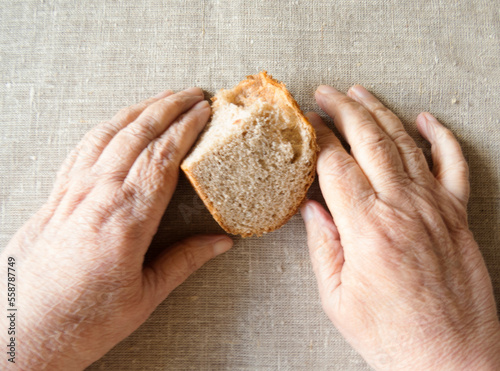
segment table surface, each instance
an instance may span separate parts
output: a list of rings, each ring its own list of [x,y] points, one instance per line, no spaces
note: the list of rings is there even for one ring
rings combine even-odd
[[[478,240],[493,281],[497,302],[500,298],[500,188],[500,21],[497,1],[401,1],[397,0],[371,1],[250,1],[232,0],[182,1],[92,1],[17,0],[0,2],[0,246],[4,247],[16,230],[40,207],[50,192],[55,173],[69,151],[89,129],[121,108],[168,88],[179,90],[196,84],[211,94],[219,89],[232,87],[247,75],[265,70],[286,84],[303,109],[320,112],[312,97],[316,86],[326,82],[344,91],[356,82],[365,85],[400,116],[406,128],[428,156],[430,147],[418,134],[414,121],[420,111],[430,111],[457,135],[469,162],[472,191],[469,208],[471,228]],[[306,247],[306,234],[300,216],[296,215],[281,229],[260,238],[236,239],[235,249],[207,264],[174,292],[138,330],[88,370],[368,370],[362,358],[351,349],[322,312]],[[185,179],[181,179],[173,201],[165,215],[151,248],[155,252],[189,234],[221,231]],[[317,183],[311,188],[310,198],[321,199]]]

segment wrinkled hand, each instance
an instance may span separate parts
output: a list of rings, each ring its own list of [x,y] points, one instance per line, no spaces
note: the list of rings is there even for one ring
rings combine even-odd
[[[317,167],[320,186],[331,215],[316,202],[308,200],[301,209],[308,233],[308,244],[324,310],[335,325],[358,352],[376,369],[441,370],[500,370],[500,329],[490,279],[479,249],[467,224],[466,207],[469,195],[468,168],[458,143],[452,134],[427,112],[417,117],[418,131],[431,143],[433,166],[432,173],[422,152],[404,129],[399,119],[361,86],[355,86],[345,95],[327,86],[321,86],[316,93],[317,102],[324,111],[333,118],[335,125],[351,147],[350,155],[316,113],[307,115],[316,129],[321,150]]]
[[[230,248],[233,242],[226,236],[197,236],[180,242],[168,249],[149,265],[143,266],[144,256],[175,189],[178,177],[179,164],[208,120],[211,110],[200,89],[192,88],[176,94],[169,91],[121,111],[109,121],[98,126],[87,134],[62,167],[48,202],[18,231],[2,254],[2,275],[6,277],[7,256],[14,256],[17,262],[19,315],[17,341],[19,349],[15,365],[24,370],[71,370],[82,369],[99,358],[138,327],[167,296],[170,292],[205,262]],[[6,319],[2,318],[2,333],[6,334]],[[5,283],[2,279],[0,292],[6,292]]]

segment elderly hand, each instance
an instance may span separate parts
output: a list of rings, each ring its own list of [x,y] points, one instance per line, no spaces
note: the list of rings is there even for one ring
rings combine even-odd
[[[63,165],[48,201],[16,234],[2,254],[3,277],[7,277],[7,257],[14,257],[17,261],[19,318],[16,337],[19,349],[16,366],[24,370],[71,370],[82,369],[99,358],[138,327],[167,296],[193,272],[210,259],[232,247],[230,237],[220,235],[191,237],[164,251],[151,265],[143,266],[144,256],[176,187],[179,165],[209,118],[210,106],[203,98],[203,92],[195,87],[176,94],[169,91],[121,111],[111,119],[89,132]],[[6,318],[1,319],[2,333],[7,334]],[[1,280],[1,292],[6,293],[5,280]]]
[[[328,86],[320,86],[316,93],[317,102],[324,111],[333,118],[335,125],[351,147],[351,154],[347,153],[339,141],[316,114],[308,114],[316,129],[321,150],[317,167],[320,186],[331,215],[316,202],[310,200],[303,205],[302,214],[306,224],[310,253],[324,310],[338,329],[371,366],[380,370],[500,370],[500,329],[490,279],[479,249],[467,224],[466,207],[469,195],[468,168],[458,143],[452,134],[427,112],[417,117],[418,130],[432,145],[433,173],[429,168],[422,152],[404,129],[399,119],[361,86],[355,86],[345,95]]]

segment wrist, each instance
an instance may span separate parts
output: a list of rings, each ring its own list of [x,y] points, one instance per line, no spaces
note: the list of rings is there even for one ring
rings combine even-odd
[[[490,333],[483,333],[478,337],[474,337],[458,342],[455,349],[450,349],[449,353],[447,357],[442,357],[441,360],[437,360],[436,365],[429,365],[429,370],[463,370],[492,371],[500,370],[500,323],[497,322]]]

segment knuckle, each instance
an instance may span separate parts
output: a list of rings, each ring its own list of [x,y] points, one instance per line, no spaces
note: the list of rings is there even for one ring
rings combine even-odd
[[[362,148],[365,147],[372,151],[375,150],[386,150],[390,151],[393,144],[385,134],[377,127],[373,126],[373,123],[367,121],[361,122],[356,134],[360,139],[358,147]]]
[[[135,106],[126,107],[121,109],[116,116],[118,120],[126,120],[126,121],[134,119],[137,114],[137,110],[141,108],[137,106],[139,105],[133,105]]]
[[[417,146],[413,140],[403,128],[399,127],[395,129],[394,129],[392,133],[391,134],[391,138],[394,142],[403,147]]]
[[[178,177],[179,167],[178,161],[173,159],[169,151],[159,147],[158,143],[154,141],[147,147],[141,155],[142,166],[135,167],[125,181],[124,186],[134,191],[133,197],[138,199],[140,203],[146,204],[148,202],[143,202],[143,198],[152,199],[157,200],[166,190],[171,188],[172,183],[176,181]]]
[[[183,246],[181,251],[182,253],[183,260],[185,264],[186,270],[189,272],[193,272],[197,270],[200,266],[198,262],[198,260],[191,246],[187,245],[188,246]]]
[[[183,109],[185,105],[185,100],[183,96],[181,95],[175,95],[166,99],[164,104],[166,109],[173,109],[177,111],[179,111]]]
[[[323,128],[316,129],[317,139],[318,144],[322,147],[329,144],[338,142],[338,138],[335,135],[330,129],[326,127],[321,127]]]
[[[386,171],[380,173],[379,176],[380,180],[379,182],[381,190],[381,194],[380,197],[390,199],[396,194],[401,192],[401,189],[406,189],[412,185],[412,179],[404,173],[399,173],[393,174],[386,170]]]
[[[340,110],[351,113],[356,112],[364,112],[364,108],[357,102],[346,96],[339,99],[338,105]]]
[[[130,213],[134,216],[135,220],[142,221],[147,221],[150,216],[148,212],[154,206],[154,202],[158,199],[154,196],[157,189],[157,185],[144,184],[141,180],[133,181],[127,181],[122,188],[124,194],[124,198],[133,206]]]
[[[350,157],[342,155],[338,149],[332,149],[327,152],[323,155],[318,158],[318,171],[324,173],[329,174],[335,177],[342,176],[348,173],[355,165],[355,164]]]
[[[154,142],[154,144],[151,148],[153,155],[153,160],[159,165],[163,167],[170,167],[167,165],[174,164],[177,166],[178,161],[180,163],[179,152],[180,154],[179,146],[174,136],[169,135],[164,141],[160,141]]]
[[[195,113],[196,114],[192,114],[186,113],[188,114],[183,114],[178,120],[180,125],[176,125],[172,126],[172,134],[178,136],[182,137],[184,135],[185,129],[182,127],[187,127],[191,128],[195,125],[197,124],[199,116]]]
[[[118,162],[121,157],[117,154],[115,157],[116,160],[111,161],[107,164],[97,164],[91,167],[89,171],[88,178],[93,179],[97,182],[114,184],[117,183],[121,183],[126,178],[128,174],[128,170],[119,170],[115,168],[112,164]]]
[[[171,162],[164,159],[160,157],[154,157],[151,162],[151,168],[149,176],[151,179],[155,179],[156,184],[157,182],[156,188],[160,186],[160,189],[165,189],[166,185],[177,179],[179,170],[178,166],[176,166]]]
[[[87,133],[84,137],[80,144],[77,148],[77,154],[81,157],[90,157],[91,159],[101,153],[104,148],[111,140],[116,133],[120,130],[120,126],[118,122],[112,120],[103,122]]]
[[[416,146],[403,146],[405,147],[400,147],[401,152],[409,166],[419,165],[423,166],[423,165],[427,166],[427,162],[425,158],[425,156],[422,149]]]
[[[448,129],[443,127],[438,131],[438,139],[443,142],[456,141],[456,139],[453,133]]]
[[[161,158],[154,157],[152,161],[152,170],[150,170],[150,177],[155,180],[157,183],[156,189],[161,185],[161,189],[166,189],[167,185],[177,180],[179,173],[179,167]]]
[[[91,132],[90,131],[89,135],[86,140],[86,143],[90,144],[91,147],[96,147],[100,148],[104,146],[110,139],[113,135],[113,133],[111,129],[105,125],[103,125],[96,128]]]
[[[319,230],[312,243],[314,249],[311,255],[311,257],[320,270],[322,265],[333,260],[335,256],[332,246],[334,239],[331,233],[326,232]]]
[[[151,114],[146,114],[143,121],[139,126],[139,124],[135,125],[130,125],[127,129],[128,134],[137,138],[140,140],[152,141],[153,139],[157,137],[157,133],[156,126],[158,125],[158,121],[156,117]]]
[[[375,116],[384,118],[387,117],[393,120],[395,117],[391,110],[390,110],[381,103],[376,103],[371,109],[373,113]]]

